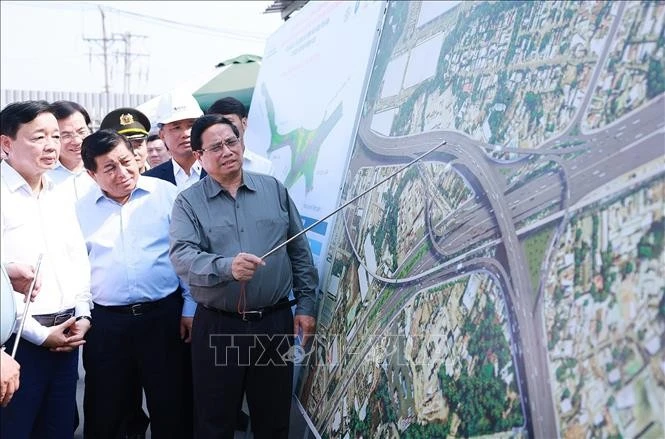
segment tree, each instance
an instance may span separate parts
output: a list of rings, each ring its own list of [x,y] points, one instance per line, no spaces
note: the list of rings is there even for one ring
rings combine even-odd
[[[665,91],[665,76],[664,67],[658,59],[650,58],[647,76],[647,98],[651,99],[659,95]]]

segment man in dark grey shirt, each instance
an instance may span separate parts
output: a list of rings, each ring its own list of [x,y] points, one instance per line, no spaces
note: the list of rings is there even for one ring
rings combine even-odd
[[[246,390],[254,437],[287,438],[293,374],[293,363],[288,358],[294,334],[300,336],[304,346],[315,328],[317,274],[306,237],[302,235],[263,260],[260,257],[302,230],[302,221],[285,187],[273,177],[242,171],[244,145],[236,127],[221,115],[201,116],[192,126],[191,145],[208,176],[179,194],[172,213],[170,256],[177,273],[186,280],[197,303],[192,335],[192,351],[195,415],[195,437],[232,438],[237,411]],[[296,315],[292,314],[288,297],[292,289],[297,302]]]

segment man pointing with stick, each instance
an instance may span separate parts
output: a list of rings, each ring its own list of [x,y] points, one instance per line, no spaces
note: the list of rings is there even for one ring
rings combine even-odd
[[[242,171],[244,144],[236,127],[222,115],[200,116],[191,129],[191,147],[208,176],[180,193],[175,202],[172,215],[170,256],[177,273],[189,284],[192,295],[198,304],[192,331],[192,354],[195,413],[195,437],[232,438],[238,409],[245,390],[255,438],[288,438],[294,363],[285,360],[293,341],[293,334],[303,335],[303,346],[315,330],[317,274],[306,237],[302,235],[264,259],[259,257],[303,230],[302,221],[285,187],[273,177]],[[289,308],[297,302],[295,318]],[[288,299],[293,289],[295,303]]]

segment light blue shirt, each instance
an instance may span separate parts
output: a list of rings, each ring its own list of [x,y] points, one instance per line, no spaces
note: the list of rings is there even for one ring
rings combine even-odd
[[[196,306],[186,285],[177,276],[169,258],[169,231],[172,207],[178,192],[176,187],[170,183],[152,177],[140,176],[136,186],[128,201],[122,205],[104,195],[98,186],[76,203],[77,214],[86,244],[91,267],[91,290],[93,302],[107,306],[117,306],[159,300],[174,292],[180,284],[183,289],[184,302],[182,316],[193,317]]]

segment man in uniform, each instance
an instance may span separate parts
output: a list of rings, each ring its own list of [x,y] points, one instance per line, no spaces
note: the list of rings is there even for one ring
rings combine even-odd
[[[107,129],[113,130],[129,139],[133,154],[137,162],[140,173],[144,173],[150,168],[147,162],[147,139],[150,128],[150,123],[148,118],[143,113],[136,109],[132,108],[124,107],[112,111],[105,116],[100,125],[100,130]]]

